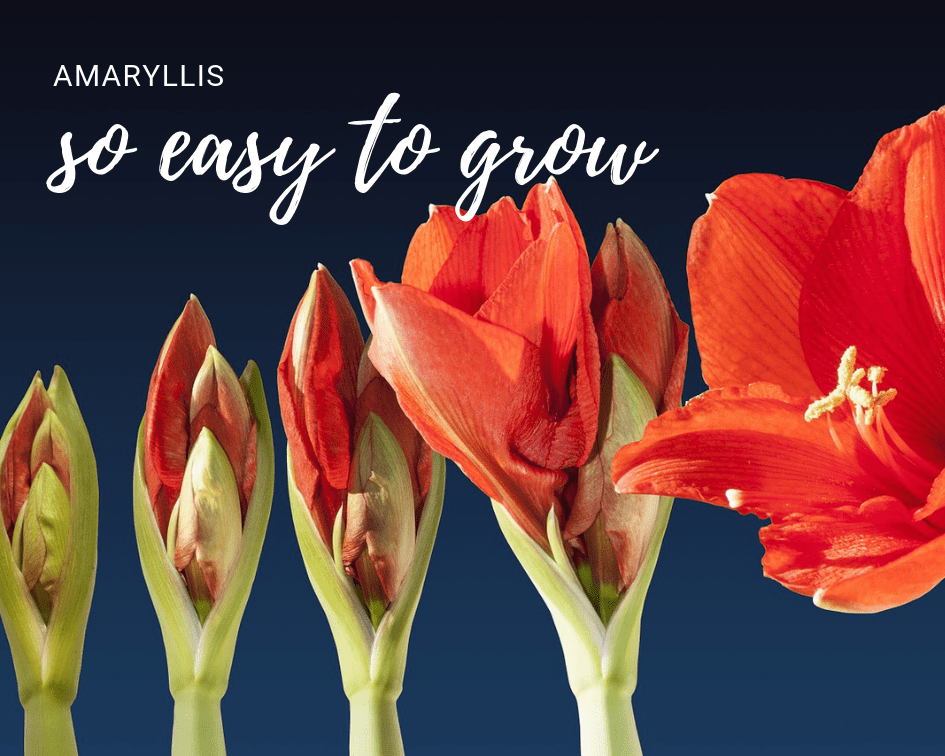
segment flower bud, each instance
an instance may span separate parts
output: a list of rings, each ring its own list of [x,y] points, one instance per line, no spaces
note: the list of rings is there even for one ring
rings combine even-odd
[[[24,738],[44,753],[74,752],[74,737],[69,708],[77,695],[85,633],[93,593],[97,554],[98,492],[96,466],[89,436],[65,372],[57,366],[46,389],[38,373],[0,437],[0,506],[5,534],[0,536],[0,613],[10,646],[21,700],[26,711]]]
[[[242,382],[216,348],[210,324],[196,299],[192,297],[168,336],[152,378],[145,418],[144,476],[154,516],[161,529],[169,559],[182,574],[201,622],[205,619],[224,588],[241,550],[243,525],[256,481],[257,429]]]
[[[347,500],[347,512],[343,556],[343,561],[349,574],[357,578],[374,625],[378,624],[383,613],[397,594],[407,572],[415,549],[416,527],[411,479],[404,454],[393,435],[378,415],[372,412],[361,430],[353,457]]]
[[[353,311],[342,290],[323,266],[314,273],[291,325],[279,369],[280,399],[295,483],[325,545],[357,585],[362,599],[375,627],[397,595],[415,553],[417,527],[431,483],[431,451],[400,408],[394,391],[371,364]],[[336,527],[344,529],[340,554],[335,552]]]
[[[45,622],[49,622],[52,606],[58,592],[59,580],[68,543],[71,514],[69,487],[70,448],[67,434],[54,409],[38,374],[30,390],[25,408],[12,431],[0,471],[0,499],[15,562]]]
[[[583,549],[575,552],[576,571],[585,591],[606,624],[621,595],[635,580],[647,558],[651,539],[655,531],[660,502],[658,496],[618,494],[611,481],[611,468],[613,457],[622,446],[640,438],[647,423],[657,415],[645,385],[629,369],[620,356],[612,353],[603,365],[601,384],[601,413],[598,426],[598,440],[591,457],[579,470],[575,507],[585,507],[598,512],[593,524],[583,533]]]
[[[209,428],[204,427],[190,453],[185,471],[181,495],[172,511],[168,530],[167,547],[168,557],[184,576],[200,620],[204,621],[214,601],[224,588],[240,553],[242,534],[240,503],[234,472],[224,451]]]

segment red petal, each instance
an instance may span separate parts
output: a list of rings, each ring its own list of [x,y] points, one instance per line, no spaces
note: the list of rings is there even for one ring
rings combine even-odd
[[[357,259],[351,261],[350,265],[362,310],[369,327],[373,329],[375,302],[372,290],[373,286],[379,286],[383,283],[376,277],[372,265],[365,260]]]
[[[738,175],[723,183],[712,196],[709,211],[694,224],[687,256],[694,324],[705,380],[712,388],[763,381],[779,384],[791,395],[808,396],[818,393],[802,353],[798,324],[798,303],[804,274],[826,234],[845,195],[841,190],[824,184],[760,174]]]
[[[32,386],[30,398],[12,434],[0,468],[0,509],[2,509],[4,527],[11,538],[18,515],[27,498],[32,480],[31,458],[34,439],[47,411],[52,405],[37,373]],[[68,478],[64,483],[68,492]]]
[[[511,199],[506,197],[494,204],[486,214],[470,221],[457,237],[448,258],[429,287],[430,294],[469,314],[474,314],[504,280],[515,262],[533,239],[524,215],[515,206]]]
[[[626,224],[618,220],[616,232],[611,224],[592,267],[593,295],[591,310],[598,334],[602,361],[612,353],[618,354],[643,383],[659,413],[680,406],[688,347],[688,327],[679,319],[659,271],[647,248]]]
[[[806,401],[789,398],[772,384],[755,384],[748,387],[713,390],[650,422],[641,441],[624,447],[614,456],[613,475],[620,493],[655,493],[699,500],[767,517],[779,517],[800,512],[814,513],[843,504],[857,505],[882,493],[881,486],[864,471],[856,455],[863,447],[850,416],[832,419],[832,428],[846,452],[841,454],[830,435],[831,426],[823,419],[808,424],[804,419]]]
[[[912,259],[939,327],[945,327],[945,233],[945,107],[901,131],[894,139],[887,138],[879,144],[895,154],[889,158],[905,162],[905,223],[912,250]]]
[[[449,256],[456,238],[467,228],[466,224],[457,216],[454,208],[449,206],[431,207],[430,220],[418,227],[409,245],[403,269],[402,282],[423,290],[428,290]]]
[[[210,323],[196,298],[192,296],[168,335],[151,379],[145,416],[145,432],[144,473],[149,495],[159,529],[165,539],[171,511],[180,493],[189,447],[189,419],[191,395],[195,378],[204,360],[207,348],[215,343]]]
[[[587,316],[591,287],[586,253],[578,247],[568,226],[559,223],[547,238],[533,244],[518,258],[505,280],[476,313],[477,319],[503,326],[522,336],[541,350],[544,381],[550,392],[553,412],[561,416],[567,410],[571,377],[570,367],[579,338],[583,341],[585,350],[591,353],[596,352],[596,336]],[[596,398],[599,393],[599,363],[595,358],[592,372],[598,385],[591,394]],[[587,369],[579,370],[579,381],[587,378]],[[588,350],[588,338],[593,342]],[[596,418],[596,402],[593,410]]]
[[[580,228],[573,213],[566,201],[556,180],[552,177],[547,183],[535,185],[530,191],[523,205],[523,211],[531,223],[534,238],[544,235],[558,223],[564,223],[568,224],[577,243],[586,252],[586,245]]]
[[[809,267],[801,296],[800,321],[804,354],[813,375],[824,395],[835,387],[837,367],[844,352],[850,345],[857,347],[858,367],[881,366],[888,369],[882,388],[895,387],[899,394],[884,409],[896,430],[919,454],[941,466],[945,465],[945,451],[940,448],[945,405],[945,344],[914,267],[903,214],[904,176],[895,174],[894,165],[882,158],[884,152],[878,148],[879,159],[867,166],[860,184],[841,208],[816,260]]]
[[[377,305],[370,356],[377,369],[393,385],[402,409],[434,449],[458,462],[472,481],[491,497],[505,504],[514,517],[539,543],[546,544],[545,518],[567,476],[529,464],[520,453],[524,436],[536,436],[538,427],[553,433],[556,424],[547,415],[545,391],[541,380],[540,351],[520,336],[504,328],[475,319],[412,287],[388,284],[374,290]]]
[[[282,414],[293,462],[296,485],[310,508],[325,542],[330,544],[335,515],[341,504],[341,494],[347,489],[356,397],[357,371],[363,349],[363,343],[356,317],[341,289],[325,268],[320,267],[294,316],[280,362],[278,381]]]
[[[916,547],[899,558],[831,586],[815,598],[820,607],[853,612],[876,612],[904,604],[925,594],[945,578],[945,534]]]
[[[907,603],[928,591],[945,576],[945,541],[942,536],[930,541],[929,529],[916,528],[906,507],[895,498],[883,496],[866,502],[860,507],[844,507],[812,516],[792,517],[763,529],[760,537],[767,551],[763,561],[766,574],[792,590],[807,595],[814,595],[818,606],[844,611],[875,612]]]

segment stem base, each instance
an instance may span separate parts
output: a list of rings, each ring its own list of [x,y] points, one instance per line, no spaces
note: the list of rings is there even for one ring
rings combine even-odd
[[[405,756],[396,705],[397,696],[384,691],[370,688],[358,692],[350,697],[350,731],[349,740],[350,756]]]

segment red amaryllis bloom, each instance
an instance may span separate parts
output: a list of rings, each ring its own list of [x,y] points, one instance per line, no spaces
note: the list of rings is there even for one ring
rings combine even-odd
[[[369,361],[356,317],[342,290],[324,267],[320,266],[298,307],[290,327],[278,372],[280,402],[296,487],[308,506],[322,540],[331,552],[336,518],[343,512],[344,538],[341,557],[347,572],[357,581],[375,621],[397,595],[414,553],[416,529],[431,482],[431,450],[399,408],[393,391]],[[392,437],[407,466],[389,462],[393,449],[383,439]]]
[[[689,251],[689,272],[696,333],[707,383],[715,389],[651,423],[642,441],[624,448],[614,461],[614,476],[620,490],[665,493],[732,507],[773,521],[761,531],[765,574],[827,609],[864,612],[880,611],[922,596],[945,576],[945,281],[945,108],[882,138],[852,193],[812,182],[761,175],[740,175],[725,182],[711,197],[710,209],[694,226]]]
[[[577,471],[596,452],[602,361],[616,351],[643,381],[657,407],[678,405],[685,363],[686,329],[677,319],[659,273],[645,248],[626,226],[610,228],[592,274],[582,233],[556,182],[533,187],[520,211],[508,197],[499,201],[486,213],[464,224],[450,207],[435,207],[428,222],[418,229],[408,250],[401,284],[381,284],[368,263],[355,260],[353,268],[363,306],[375,337],[369,351],[376,368],[393,384],[402,408],[434,449],[453,459],[487,495],[499,502],[535,541],[547,548],[546,519],[553,506],[568,540],[586,532],[601,511],[601,495],[576,495]]]
[[[151,379],[144,422],[143,474],[155,519],[177,569],[182,572],[202,619],[223,588],[239,554],[243,524],[256,481],[257,463],[257,427],[241,382],[217,350],[210,323],[196,298],[192,296],[166,339]]]

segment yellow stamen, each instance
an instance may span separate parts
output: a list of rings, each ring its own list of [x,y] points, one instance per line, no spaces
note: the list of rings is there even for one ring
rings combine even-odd
[[[844,353],[837,371],[838,379],[837,387],[826,396],[811,403],[805,413],[805,420],[810,422],[842,405],[846,398],[857,410],[855,414],[858,421],[869,427],[875,421],[877,411],[892,400],[896,395],[896,389],[879,390],[878,385],[886,374],[886,367],[873,366],[866,370],[862,368],[854,369],[856,361],[856,347],[850,346]],[[859,385],[865,377],[872,383],[870,391]]]

